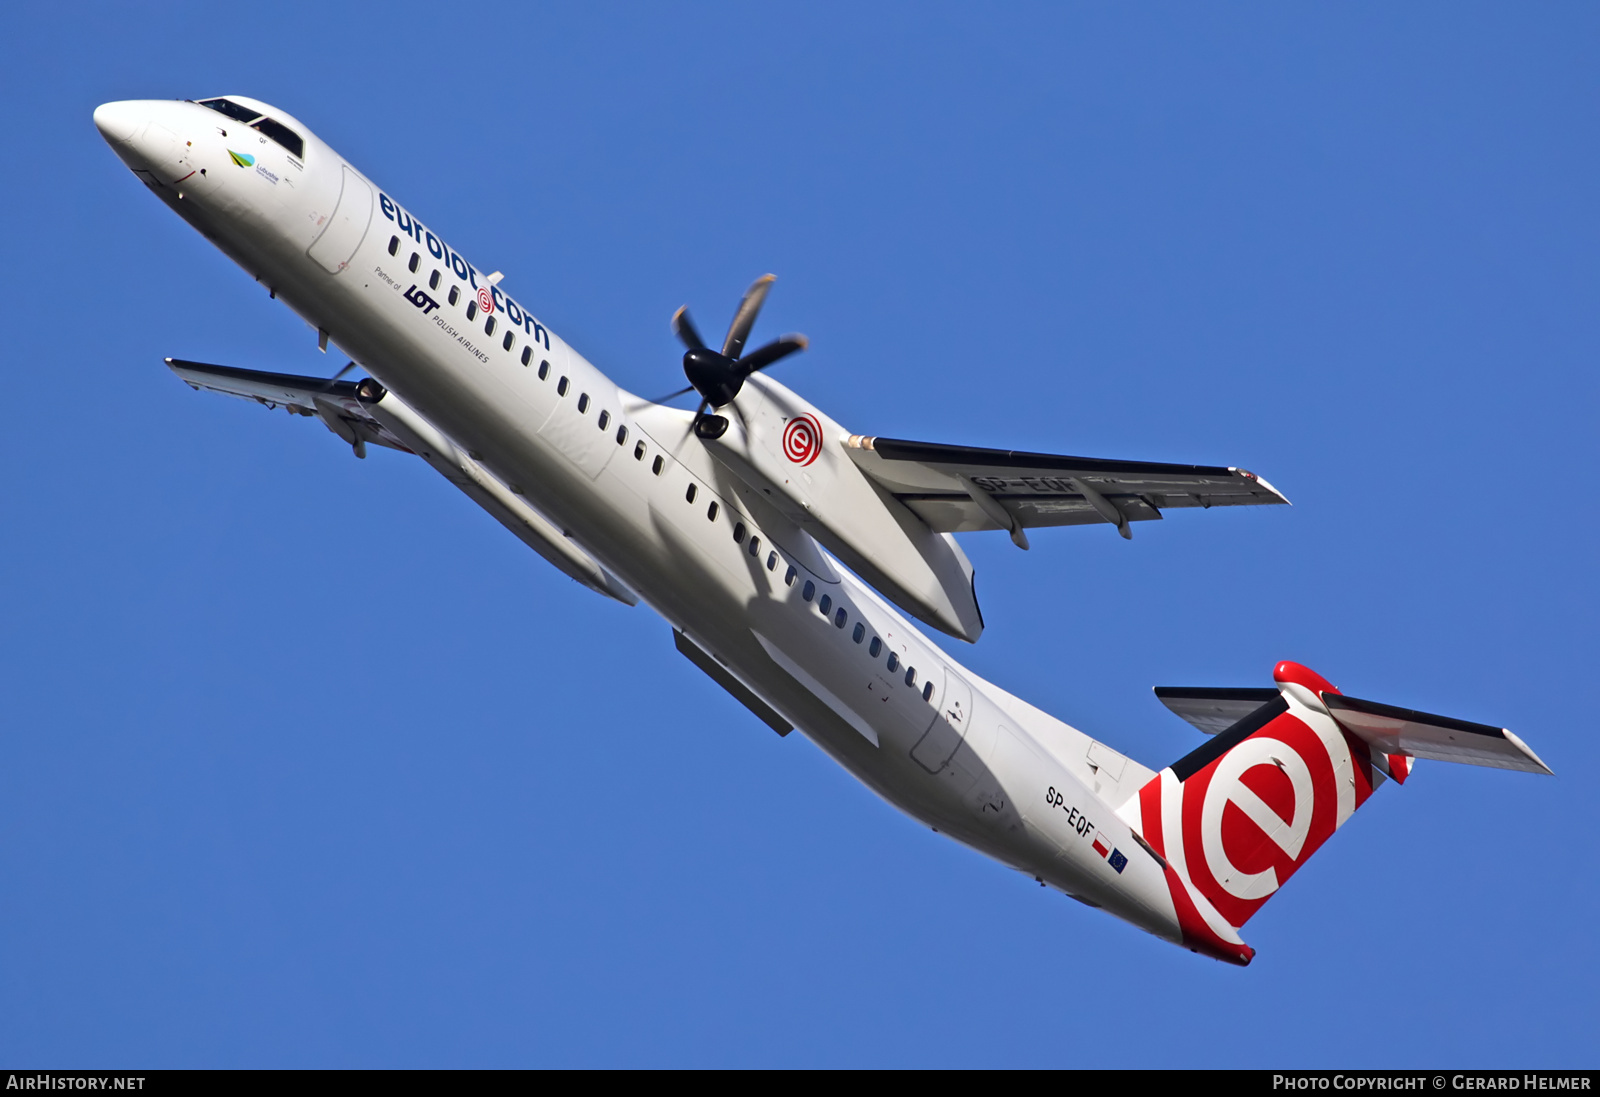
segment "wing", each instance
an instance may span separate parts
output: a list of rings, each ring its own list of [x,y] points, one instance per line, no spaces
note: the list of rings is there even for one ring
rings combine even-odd
[[[1021,528],[1110,522],[1127,538],[1129,522],[1159,519],[1168,508],[1287,504],[1289,500],[1255,474],[1239,468],[1112,460],[989,449],[872,437],[850,436],[846,450],[867,475],[905,504],[936,532],[1008,529],[1022,545]]]
[[[291,414],[318,418],[335,434],[352,446],[357,456],[364,456],[364,445],[369,442],[405,452],[412,451],[366,412],[356,395],[359,382],[337,381],[207,364],[169,358],[165,362],[178,377],[197,390],[206,390],[254,401],[269,409],[283,408]]]

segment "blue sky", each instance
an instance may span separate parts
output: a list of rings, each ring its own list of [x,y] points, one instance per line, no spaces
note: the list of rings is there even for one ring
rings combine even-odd
[[[1586,480],[1594,459],[1600,14],[1587,5],[910,5],[494,7],[160,4],[14,10],[0,57],[10,132],[0,310],[8,330],[0,649],[0,1061],[42,1066],[329,1065],[1593,1066],[1596,989],[1595,511]],[[978,673],[1156,767],[1199,741],[1149,695],[1156,684],[1266,685],[1276,659],[1299,659],[1355,695],[1512,727],[1557,770],[1556,779],[1424,763],[1406,788],[1386,787],[1244,931],[1259,959],[1241,971],[1166,946],[926,831],[878,800],[800,737],[776,738],[674,652],[665,622],[590,595],[534,556],[419,462],[383,450],[361,463],[319,425],[189,391],[160,365],[166,355],[292,372],[332,373],[305,326],[141,188],[89,121],[100,101],[231,93],[262,97],[301,118],[626,387],[650,395],[682,384],[667,318],[684,301],[714,329],[756,274],[780,275],[756,336],[804,330],[813,348],[779,367],[782,379],[861,433],[1103,456],[1242,465],[1270,479],[1296,506],[1173,516],[1123,542],[1106,528],[1039,531],[1026,555],[998,535],[967,538],[989,631],[956,654]]]

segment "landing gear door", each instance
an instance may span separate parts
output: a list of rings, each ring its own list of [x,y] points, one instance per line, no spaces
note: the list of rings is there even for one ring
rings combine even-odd
[[[911,757],[929,773],[935,774],[944,769],[966,736],[972,717],[972,696],[970,688],[962,678],[946,670],[942,690],[931,699],[936,705],[937,711],[934,720],[924,735],[911,750]]]

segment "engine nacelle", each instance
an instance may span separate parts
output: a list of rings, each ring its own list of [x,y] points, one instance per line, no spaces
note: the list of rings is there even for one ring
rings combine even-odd
[[[759,372],[746,381],[734,405],[720,410],[729,422],[725,434],[705,442],[709,451],[889,599],[924,623],[967,642],[975,642],[984,629],[973,586],[973,569],[963,550],[950,534],[935,533],[909,509],[875,485],[843,450],[849,431],[777,381]]]

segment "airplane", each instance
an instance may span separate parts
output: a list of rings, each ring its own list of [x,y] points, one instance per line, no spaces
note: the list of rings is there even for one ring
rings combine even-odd
[[[1242,468],[1099,459],[904,440],[854,434],[767,372],[808,345],[800,334],[746,346],[774,278],[761,277],[747,290],[720,345],[706,342],[685,308],[672,318],[689,387],[657,402],[623,391],[461,252],[289,114],[258,100],[231,95],[193,101],[117,101],[96,108],[93,122],[118,157],[161,200],[316,330],[319,349],[342,348],[351,362],[329,379],[170,359],[166,365],[188,385],[318,420],[362,458],[373,445],[419,456],[556,568],[593,591],[631,606],[643,601],[669,622],[677,650],[778,735],[800,731],[870,789],[918,821],[1069,896],[1191,951],[1242,967],[1255,957],[1240,929],[1387,779],[1403,785],[1419,758],[1547,774],[1553,772],[1510,730],[1354,698],[1299,663],[1279,662],[1266,688],[1161,687],[1156,697],[1209,738],[1183,757],[1155,771],[970,672],[911,623],[972,643],[984,632],[970,563],[954,534],[1000,530],[1024,550],[1032,527],[1109,525],[1122,537],[1171,509],[1287,504],[1269,482]],[[665,401],[698,394],[693,413]]]

